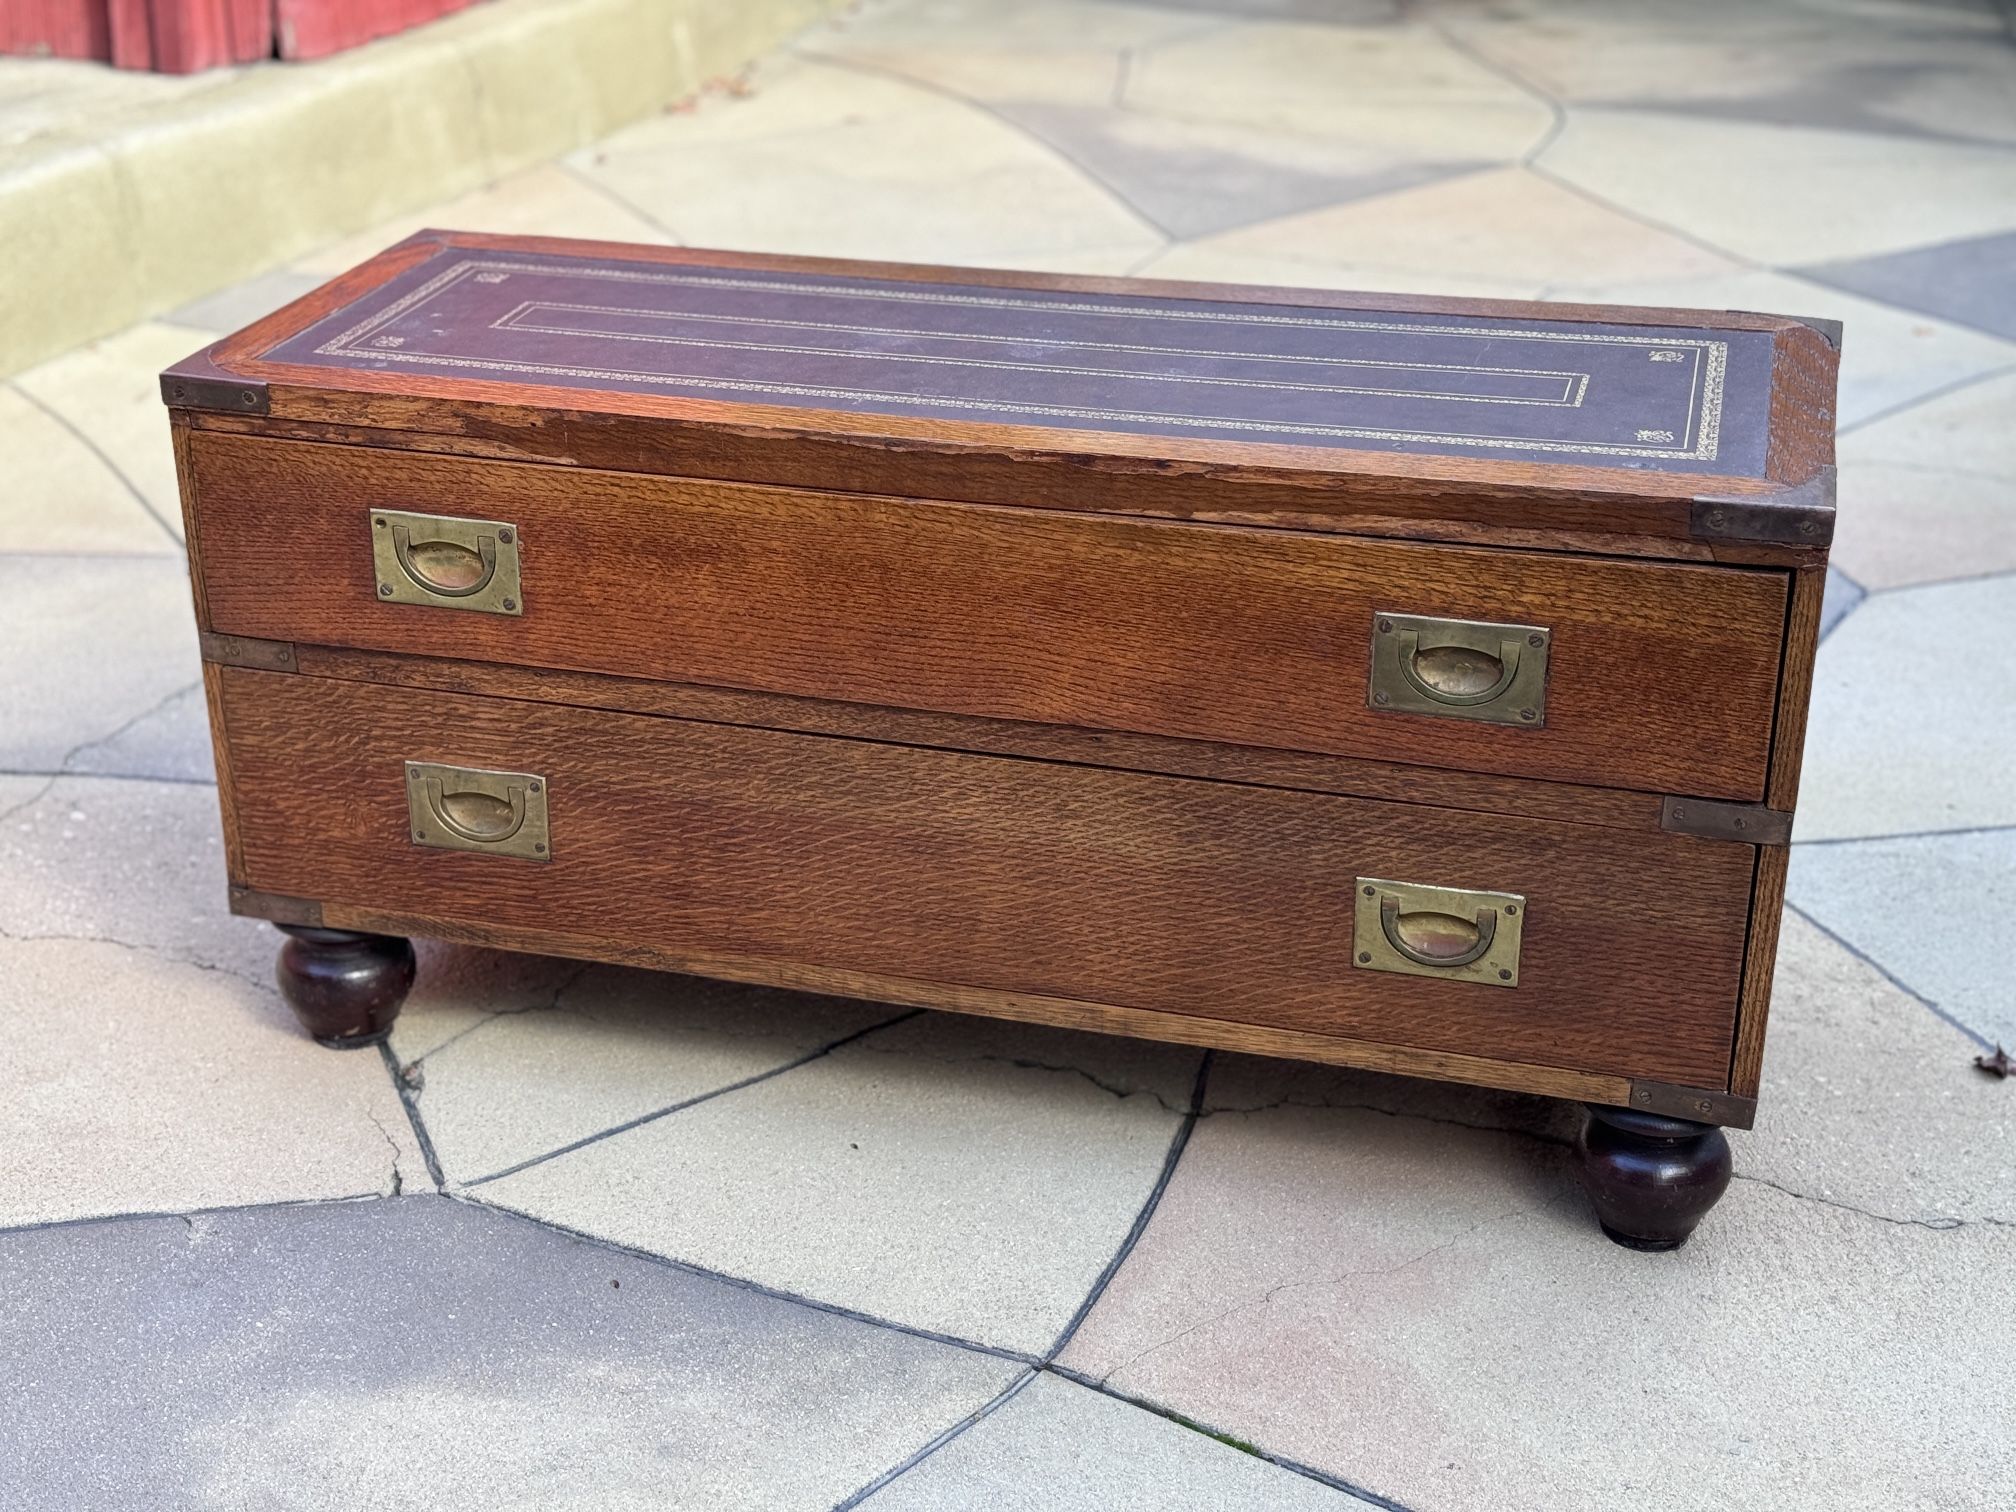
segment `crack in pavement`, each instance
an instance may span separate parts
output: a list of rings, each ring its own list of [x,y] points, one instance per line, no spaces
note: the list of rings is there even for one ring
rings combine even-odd
[[[1559,1198],[1535,1205],[1523,1205],[1483,1218],[1457,1233],[1394,1265],[1350,1270],[1332,1276],[1281,1282],[1256,1295],[1242,1298],[1220,1312],[1156,1342],[1098,1378],[1101,1386],[1153,1355],[1202,1330],[1250,1307],[1264,1308],[1283,1292],[1310,1287],[1338,1286],[1353,1280],[1382,1278],[1394,1275],[1449,1249],[1487,1226],[1544,1211],[1558,1204]]]
[[[111,936],[62,932],[23,932],[0,925],[0,938],[22,943],[57,942],[102,944],[145,955],[153,959],[231,978],[277,996],[277,986],[271,981],[250,975],[231,966],[173,953],[169,948],[119,939]]]

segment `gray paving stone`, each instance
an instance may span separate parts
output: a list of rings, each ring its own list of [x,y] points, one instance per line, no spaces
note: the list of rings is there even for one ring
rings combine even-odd
[[[1827,573],[1821,618],[1820,634],[1823,639],[1846,617],[1865,596],[1865,590],[1837,568],[1830,565]]]
[[[168,717],[149,720],[201,681],[186,569],[178,557],[0,556],[0,663],[8,672],[0,682],[0,771],[55,772],[77,757],[119,766],[129,775],[182,776],[196,762],[185,724]]]
[[[1803,276],[1903,308],[1919,311],[2008,338],[2016,338],[2016,231],[1940,243],[1881,256],[1816,264],[1797,270]]]
[[[0,1311],[0,1370],[16,1388],[0,1425],[0,1504],[49,1512],[118,1507],[283,1512],[365,1508],[644,1512],[672,1509],[824,1509],[995,1395],[1019,1368],[998,1359],[872,1327],[575,1241],[513,1217],[430,1196],[86,1225],[0,1235],[8,1305]]]
[[[1977,833],[1794,846],[1787,893],[1793,904],[1872,959],[1916,993],[1980,1035],[2016,1049],[2016,965],[2012,965],[2010,920],[2016,917],[2016,828]]]
[[[1044,1372],[987,1417],[864,1502],[871,1512],[1162,1512],[1179,1505],[1188,1512],[1344,1512],[1368,1503],[1219,1442],[1207,1434]]]
[[[1486,165],[1475,162],[1417,162],[1386,153],[1355,150],[1334,142],[1299,143],[1256,129],[1202,124],[1099,106],[1011,100],[994,102],[997,111],[1051,145],[1174,238],[1185,240],[1323,207],[1376,196],[1456,177]]]
[[[1881,593],[1863,602],[1826,640],[1817,659],[1795,833],[1797,840],[1860,838],[2016,824],[2016,699],[2008,696],[2008,654],[2016,642],[2016,574]]]

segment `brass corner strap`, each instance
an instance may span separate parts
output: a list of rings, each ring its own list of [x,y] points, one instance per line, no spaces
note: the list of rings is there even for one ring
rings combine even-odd
[[[1699,1122],[1748,1129],[1755,1124],[1756,1099],[1721,1091],[1685,1087],[1653,1081],[1633,1080],[1630,1085],[1629,1106],[1641,1111]]]
[[[260,670],[292,672],[298,670],[294,643],[204,632],[198,636],[202,661],[216,664]]]
[[[1662,801],[1661,828],[1668,832],[1706,839],[1765,845],[1782,845],[1790,842],[1793,819],[1792,813],[1757,805],[1668,796]]]
[[[323,924],[323,904],[319,901],[265,892],[232,883],[228,894],[229,910],[233,915],[261,919],[276,923],[320,928]]]
[[[1765,493],[1696,496],[1689,507],[1689,537],[1700,542],[1741,542],[1816,548],[1826,547],[1834,537],[1836,468],[1827,464],[1805,482]]]
[[[266,381],[234,375],[211,360],[209,348],[166,369],[159,377],[163,402],[172,409],[189,409],[262,416],[270,413],[270,396]]]

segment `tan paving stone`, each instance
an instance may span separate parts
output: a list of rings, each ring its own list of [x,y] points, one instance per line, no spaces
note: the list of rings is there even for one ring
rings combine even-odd
[[[1001,1407],[881,1491],[868,1503],[878,1512],[1164,1512],[1174,1505],[1214,1512],[1349,1512],[1366,1504],[1312,1480],[1217,1442],[1199,1431],[1044,1372],[1035,1376]]]
[[[387,1193],[427,1179],[410,1128],[379,1056],[325,1051],[300,1035],[276,994],[227,973],[167,960],[147,950],[90,939],[0,939],[0,1005],[26,1053],[0,1058],[0,1226],[92,1216]]]
[[[480,1187],[482,1199],[650,1251],[904,1324],[1032,1353],[1047,1350],[1111,1259],[1159,1176],[1197,1059],[1191,1050],[946,1016],[925,1016],[862,1039],[810,1064]]]
[[[1226,27],[1157,46],[1132,60],[1123,98],[1127,106],[1174,120],[1215,120],[1268,130],[1289,138],[1315,136],[1380,147],[1430,160],[1515,160],[1540,143],[1554,123],[1551,111],[1525,91],[1467,56],[1426,28],[1411,26],[1321,26],[1276,23]]]
[[[1831,560],[1869,589],[1905,587],[2016,569],[2016,469],[2008,476],[1988,476],[1943,468],[1933,464],[1912,465],[1854,460],[1851,436],[1842,448],[1836,532]]]
[[[548,986],[544,1001],[495,1013],[419,1059],[419,1105],[445,1172],[454,1182],[479,1179],[622,1124],[788,1064],[902,1012],[886,1006],[613,967],[575,968],[558,977],[552,963],[521,957],[523,976]],[[486,998],[529,997],[492,980]],[[418,1017],[432,1017],[421,1003]]]
[[[1738,1170],[1746,1176],[1901,1222],[1944,1224],[1990,1220],[2016,1224],[2016,1098],[1971,1066],[1979,1046],[1795,913],[1785,920],[1778,961],[1758,1125],[1748,1134],[1732,1135]]]
[[[323,248],[291,265],[295,271],[326,278],[344,271],[422,229],[435,228],[503,234],[533,234],[658,244],[672,242],[673,236],[655,222],[617,202],[561,165],[553,164],[525,170],[462,197],[383,222],[366,231]]]
[[[191,353],[203,340],[184,327],[149,321],[80,348],[15,376],[14,384],[77,428],[179,539],[182,520],[168,415],[161,399],[159,371]]]
[[[1916,138],[1714,121],[1667,114],[1582,108],[1572,111],[1566,128],[1538,160],[1546,169],[1624,209],[1678,227],[1733,255],[1779,266],[1866,255],[2016,228],[2016,157],[1998,147],[1930,142]]]
[[[8,671],[0,683],[0,770],[51,772],[125,731],[196,684],[201,677],[185,567],[178,556],[97,557],[0,555],[0,662]],[[177,738],[156,764],[130,742],[123,748],[143,774],[179,775],[189,760],[186,741]]]
[[[1549,282],[1542,297],[1573,302],[1591,301],[1718,310],[1747,310],[1838,320],[1844,325],[1837,420],[1844,426],[1861,422],[1953,383],[1965,381],[2016,362],[2016,344],[1928,316],[1905,311],[1800,278],[1765,270],[1699,279]]]
[[[5,457],[6,487],[0,490],[0,553],[103,553],[159,555],[177,552],[180,543],[161,518],[154,517],[133,489],[62,420],[10,385],[0,385],[0,457]]]
[[[1828,637],[1817,658],[1794,837],[1799,841],[1856,838],[2016,824],[2016,787],[2008,754],[2016,748],[2016,701],[2006,696],[2005,650],[2016,643],[2016,574],[1873,594]]]
[[[1395,276],[1470,278],[1519,287],[1538,287],[1572,281],[1683,279],[1741,272],[1739,264],[1603,206],[1525,169],[1510,167],[1485,171],[1228,232],[1198,244],[1208,250],[1376,268]]]
[[[1601,1240],[1560,1148],[1530,1140],[1367,1112],[1291,1106],[1205,1118],[1143,1238],[1062,1361],[1149,1401],[1428,1512],[1489,1506],[1496,1512],[1716,1511],[1754,1508],[1760,1486],[1781,1506],[1881,1505],[1946,1512],[2000,1505],[1997,1474],[1978,1446],[1996,1440],[2016,1371],[2004,1346],[1979,1324],[2016,1254],[2016,1231],[1983,1223],[1945,1232],[1868,1217],[1739,1180],[1687,1249],[1661,1258],[1631,1254]]]
[[[2009,422],[2016,409],[2016,372],[2007,372],[1924,401],[1904,411],[1876,421],[1841,439],[1840,450],[1844,462],[1876,461],[1940,469],[2008,482],[2016,488],[2016,429]],[[2016,343],[2002,343],[2006,366],[2016,361]]]
[[[715,144],[706,152],[668,152],[660,136],[649,150],[628,150],[620,137],[578,170],[670,227],[691,244],[737,249],[962,263],[993,263],[1091,247],[1138,246],[1144,255],[1159,245],[1161,236],[1051,150],[981,111],[911,86],[877,83],[916,94],[916,107],[881,116],[846,116],[818,129]]]
[[[0,790],[0,934],[75,937],[125,944],[176,961],[228,971],[263,990],[271,980],[279,937],[267,924],[230,916],[216,791],[207,785],[76,777],[53,780],[10,778]]]
[[[1226,29],[1223,14],[1198,14],[1160,3],[1126,3],[1122,0],[1020,0],[1008,7],[994,0],[923,0],[919,3],[881,3],[840,17],[808,33],[799,46],[820,49],[925,45],[981,51],[1055,46],[1064,37],[1075,47],[1105,50],[1140,49]]]

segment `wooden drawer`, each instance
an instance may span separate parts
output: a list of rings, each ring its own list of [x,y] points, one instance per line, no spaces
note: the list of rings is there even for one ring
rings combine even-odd
[[[1669,835],[678,720],[225,667],[216,671],[235,880],[257,890],[498,929],[549,930],[682,955],[726,975],[753,974],[724,963],[766,961],[1267,1026],[1700,1087],[1727,1084],[1755,855],[1753,848]],[[1528,900],[1515,987],[1360,970],[1353,963],[1354,892],[1361,875],[1522,894]],[[422,847],[409,836],[406,761],[541,774],[551,835],[547,861]]]
[[[226,634],[626,675],[962,714],[1201,739],[1738,800],[1763,797],[1788,593],[1784,572],[1376,541],[1311,533],[822,493],[200,433],[190,437],[196,555],[211,629]],[[1543,719],[1536,728],[1376,708],[1367,697],[1376,620],[1382,613],[1543,627],[1549,638]],[[372,551],[372,512],[387,509],[509,522],[522,565],[522,613],[501,616],[379,600]]]

